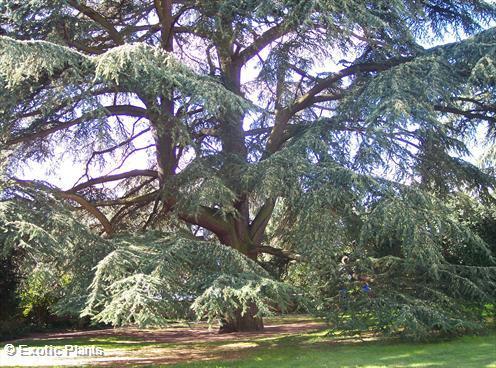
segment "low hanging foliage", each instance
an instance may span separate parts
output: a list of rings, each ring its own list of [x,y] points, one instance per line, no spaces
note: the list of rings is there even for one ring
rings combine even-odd
[[[306,310],[330,320],[332,328],[355,332],[369,329],[418,338],[479,328],[488,320],[486,305],[494,305],[496,285],[494,234],[488,230],[494,223],[494,168],[496,52],[496,5],[489,1],[434,0],[196,1],[81,1],[12,0],[0,2],[0,239],[1,253],[16,260],[26,280],[48,280],[54,292],[49,295],[54,313],[88,316],[94,321],[117,325],[161,325],[178,318],[219,319],[246,329],[258,328],[257,318],[283,309]],[[50,183],[15,178],[37,175],[29,169],[35,161],[57,172],[57,164],[72,158],[82,177],[69,188],[61,189]],[[472,142],[489,146],[482,168],[467,160]],[[455,43],[444,43],[447,32],[461,36]],[[240,314],[252,321],[242,326]]]
[[[483,328],[487,321],[487,313],[496,296],[496,260],[489,244],[455,212],[449,203],[458,203],[455,195],[447,203],[424,191],[409,187],[387,188],[380,196],[377,191],[374,199],[366,198],[372,192],[364,186],[349,187],[349,192],[323,195],[324,188],[316,188],[319,200],[309,207],[313,195],[310,190],[302,195],[306,198],[295,206],[288,202],[282,204],[291,208],[280,221],[282,225],[273,229],[273,242],[282,244],[307,261],[289,267],[287,280],[307,291],[315,312],[328,320],[335,329],[353,332],[377,331],[418,339],[432,337],[433,333],[454,334]],[[340,199],[350,196],[360,199],[353,208],[342,206]],[[370,184],[378,189],[377,182]],[[324,206],[321,198],[326,198]]]
[[[290,287],[274,280],[258,265],[239,253],[220,244],[183,238],[172,235],[158,233],[112,240],[117,248],[98,263],[87,306],[83,313],[93,316],[95,320],[118,325],[136,323],[140,325],[162,325],[173,319],[185,318],[194,313],[199,318],[207,317],[210,323],[241,310],[242,315],[252,305],[257,305],[260,316],[272,314],[274,306],[286,306],[291,298]]]
[[[150,232],[142,234],[121,234],[111,239],[104,239],[94,235],[85,225],[78,222],[68,208],[54,198],[44,187],[32,188],[10,186],[5,193],[9,198],[0,203],[0,222],[2,251],[5,255],[14,249],[23,251],[22,267],[27,276],[42,267],[52,280],[65,281],[51,285],[57,289],[58,299],[52,307],[55,313],[89,316],[96,322],[108,323],[115,326],[135,324],[142,326],[164,325],[173,320],[189,318],[206,318],[211,323],[239,312],[244,314],[250,306],[256,305],[259,316],[271,315],[276,308],[284,310],[295,298],[295,291],[291,286],[275,280],[259,265],[238,252],[214,241],[208,242],[172,233]]]
[[[291,264],[281,282],[275,279],[259,265],[238,252],[214,241],[199,240],[181,233],[151,231],[141,234],[120,234],[110,239],[95,236],[85,225],[78,222],[69,209],[54,198],[44,187],[32,188],[9,186],[0,211],[3,251],[20,247],[28,256],[22,261],[27,274],[41,267],[52,272],[51,279],[65,280],[57,285],[59,298],[53,308],[57,312],[91,317],[94,321],[117,325],[158,326],[182,318],[206,318],[210,323],[242,313],[255,306],[259,317],[270,315],[275,311],[297,306],[326,318],[335,329],[358,332],[371,329],[421,339],[431,336],[433,330],[449,334],[482,328],[484,306],[494,300],[496,285],[496,263],[487,243],[469,226],[458,218],[452,208],[426,192],[403,186],[394,188],[364,176],[354,176],[353,183],[336,193],[327,179],[324,185],[313,175],[297,199],[279,202],[281,218],[275,217],[269,233],[273,246],[283,245],[288,251],[299,255],[300,262]],[[326,172],[338,181],[344,181],[348,173],[325,166]],[[483,267],[471,260],[484,259],[488,262]],[[354,206],[343,206],[344,200],[352,198]],[[370,198],[371,188],[375,188],[375,196]]]

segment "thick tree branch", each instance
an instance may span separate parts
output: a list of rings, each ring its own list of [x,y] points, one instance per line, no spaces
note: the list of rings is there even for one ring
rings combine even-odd
[[[154,6],[159,19],[161,31],[161,45],[163,49],[168,51],[172,51],[173,47],[173,30],[174,18],[172,15],[172,0],[153,0]]]
[[[360,73],[369,72],[378,72],[387,70],[412,60],[412,57],[406,57],[386,61],[382,63],[369,63],[355,64],[316,82],[307,92],[295,100],[293,104],[277,111],[274,126],[267,142],[265,157],[279,150],[284,140],[284,131],[290,120],[294,115],[318,102],[322,102],[322,98],[318,96],[321,92],[332,87],[343,79]],[[336,99],[340,98],[340,94],[336,94]],[[325,100],[329,100],[329,96],[325,96]]]
[[[91,19],[98,24],[107,31],[109,35],[116,44],[120,45],[124,44],[124,40],[122,36],[110,22],[102,15],[93,9],[83,4],[76,0],[68,0],[68,3],[74,8]]]
[[[269,254],[285,259],[291,260],[300,261],[304,260],[304,257],[299,254],[294,253],[283,249],[271,247],[272,246],[258,246],[257,249],[258,252],[263,253]]]
[[[73,193],[69,193],[47,186],[42,183],[29,180],[25,180],[14,178],[12,179],[18,184],[25,187],[35,188],[42,188],[47,191],[52,193],[56,197],[57,197],[74,201],[81,205],[81,207],[96,218],[103,227],[105,232],[110,236],[115,232],[112,225],[105,215],[94,205],[81,196]]]
[[[266,200],[266,201],[261,207],[258,212],[258,213],[252,222],[250,226],[250,235],[252,239],[255,244],[260,244],[263,239],[266,227],[272,215],[275,206],[276,200],[271,198]]]
[[[312,104],[314,96],[331,87],[338,82],[347,77],[366,72],[378,72],[387,70],[412,60],[412,57],[405,57],[386,61],[382,63],[365,63],[352,65],[338,72],[333,74],[326,78],[316,82],[314,86],[303,95],[295,101],[293,105],[289,107],[290,112],[294,114],[299,111],[310,106]]]
[[[82,206],[86,211],[94,216],[100,223],[103,227],[105,232],[110,236],[112,236],[114,232],[113,226],[104,214],[96,207],[84,198],[82,196],[72,193],[62,192],[54,194],[62,198],[72,200],[76,202]]]
[[[228,233],[230,228],[230,223],[221,217],[215,209],[209,208],[201,205],[195,213],[187,212],[179,212],[178,215],[182,220],[191,224],[197,225],[209,230],[221,237]],[[103,207],[121,205],[127,206],[150,203],[158,199],[161,191],[158,190],[139,196],[131,198],[112,200],[98,202],[93,204],[96,207]],[[170,197],[163,200],[164,208],[164,212],[168,212],[173,210],[177,203],[175,198]]]
[[[234,57],[238,60],[243,64],[255,56],[266,47],[279,38],[288,33],[289,33],[290,29],[287,24],[283,22],[271,28],[266,31],[260,36],[253,41],[253,43],[241,51]]]
[[[496,117],[492,116],[489,116],[478,111],[464,110],[459,108],[447,106],[435,105],[434,108],[437,112],[449,113],[466,117],[468,119],[474,119],[486,121],[491,123],[496,124]]]
[[[119,205],[130,205],[140,203],[144,203],[151,202],[156,199],[159,194],[160,190],[155,190],[155,191],[138,196],[129,198],[122,199],[108,200],[96,202],[95,201],[94,206],[99,207],[105,207]]]
[[[183,220],[191,224],[200,226],[214,233],[221,238],[228,233],[230,228],[230,224],[225,220],[218,214],[217,214],[215,209],[213,209],[203,206],[201,206],[199,210],[195,214],[189,213],[179,213],[179,217]]]
[[[468,102],[472,103],[480,107],[480,110],[477,111],[485,111],[492,112],[496,113],[496,105],[494,104],[488,104],[474,98],[464,97],[457,97],[452,99],[456,101]]]

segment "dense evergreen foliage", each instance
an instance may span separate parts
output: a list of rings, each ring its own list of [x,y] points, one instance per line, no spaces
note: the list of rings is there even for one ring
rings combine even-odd
[[[113,324],[160,325],[177,318],[221,319],[225,331],[262,329],[261,317],[275,311],[300,308],[326,317],[336,327],[356,331],[370,328],[422,338],[434,332],[451,333],[482,327],[496,295],[494,166],[496,53],[496,5],[480,0],[309,1],[79,0],[0,1],[0,128],[1,166],[0,239],[5,257],[15,257],[27,282],[50,285],[52,310],[61,315],[89,316],[95,321]],[[66,188],[56,188],[55,183],[30,180],[23,168],[34,161],[55,169],[62,160],[72,160],[83,176]],[[475,145],[489,148],[480,166],[466,161]],[[451,34],[457,36],[457,42],[444,43]]]

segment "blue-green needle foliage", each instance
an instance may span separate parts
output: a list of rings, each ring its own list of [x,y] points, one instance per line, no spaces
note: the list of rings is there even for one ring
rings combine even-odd
[[[366,1],[362,0],[267,1],[121,0],[81,1],[0,1],[0,124],[1,170],[0,239],[4,255],[15,254],[21,272],[27,276],[42,272],[56,296],[53,310],[61,314],[85,315],[112,325],[160,325],[177,318],[235,321],[246,315],[256,319],[282,309],[304,309],[326,318],[333,326],[353,331],[370,329],[422,338],[434,333],[454,333],[479,328],[491,320],[490,311],[496,295],[496,271],[494,237],[494,168],[496,52],[496,6],[489,1],[427,0]],[[72,159],[83,176],[73,187],[63,191],[52,183],[15,179],[26,165],[36,161],[54,169],[61,159]],[[473,146],[489,148],[480,167],[467,161]]]

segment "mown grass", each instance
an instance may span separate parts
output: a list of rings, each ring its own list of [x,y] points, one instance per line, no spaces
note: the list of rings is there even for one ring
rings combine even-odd
[[[351,338],[346,339],[338,336],[328,336],[325,331],[285,335],[246,337],[240,337],[230,340],[170,342],[147,341],[146,339],[127,336],[108,336],[79,338],[28,340],[20,342],[31,347],[50,345],[55,346],[73,345],[102,347],[106,350],[126,352],[126,356],[140,357],[152,353],[155,358],[167,357],[179,351],[183,352],[194,351],[200,353],[200,359],[172,365],[144,365],[149,368],[156,367],[194,368],[198,367],[215,368],[234,367],[244,368],[285,367],[331,367],[380,368],[407,367],[454,368],[459,367],[496,368],[496,330],[490,330],[486,335],[476,336],[466,336],[453,339],[426,343],[413,343],[382,339],[375,341],[363,341]],[[305,317],[288,318],[271,321],[272,324],[283,323],[294,323],[308,321]]]
[[[324,338],[317,338],[310,336],[288,337],[260,343],[258,347],[246,355],[243,360],[231,361],[224,361],[196,362],[174,365],[175,368],[184,367],[214,367],[218,368],[229,367],[247,368],[252,367],[262,368],[269,367],[316,367],[356,367],[364,368],[425,367],[496,368],[496,331],[485,336],[466,336],[447,341],[424,343],[406,343],[395,341],[383,342],[385,341],[367,342],[340,343]]]

